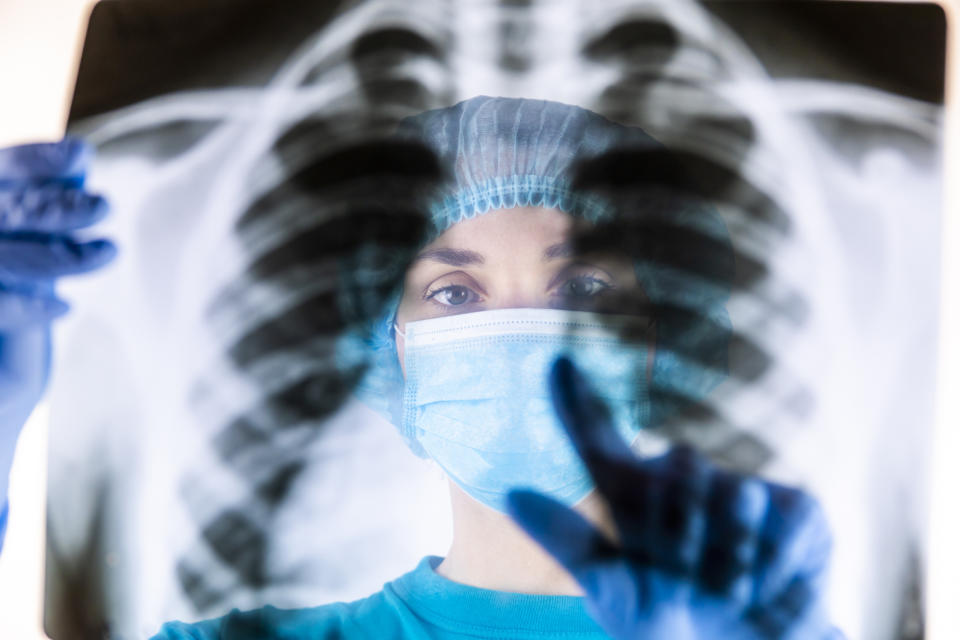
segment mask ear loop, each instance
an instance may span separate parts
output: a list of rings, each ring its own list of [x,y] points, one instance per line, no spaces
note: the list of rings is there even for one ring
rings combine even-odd
[[[399,357],[399,350],[398,346],[399,340],[397,339],[397,335],[403,342],[403,346],[405,350],[406,343],[406,335],[404,331],[400,328],[398,323],[396,319],[396,313],[393,318],[391,330],[393,331],[394,335],[394,347]],[[403,369],[403,365],[401,362],[401,369]]]
[[[398,341],[396,337],[398,334],[402,339],[405,347],[406,337],[405,332],[401,330],[396,320],[396,314],[394,317],[391,328],[394,333],[394,344],[395,352],[399,361],[399,349],[397,346]],[[400,366],[404,380],[406,378],[404,363],[400,361]]]

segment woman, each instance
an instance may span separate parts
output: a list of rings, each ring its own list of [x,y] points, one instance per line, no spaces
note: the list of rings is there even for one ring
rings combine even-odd
[[[399,134],[425,143],[449,169],[453,179],[430,202],[433,233],[408,270],[396,302],[366,337],[348,336],[341,342],[345,360],[372,353],[374,362],[357,395],[391,419],[416,454],[434,459],[449,476],[455,533],[446,558],[430,557],[368,599],[293,611],[266,608],[191,625],[168,623],[155,639],[298,637],[397,638],[830,637],[819,597],[830,541],[816,503],[800,492],[717,471],[686,448],[645,460],[632,456],[628,443],[643,451],[658,444],[639,429],[665,413],[650,385],[697,394],[714,386],[725,363],[725,339],[703,339],[727,328],[722,292],[711,286],[664,292],[670,268],[576,239],[613,221],[617,210],[609,197],[572,188],[576,168],[619,149],[661,149],[640,129],[622,127],[577,107],[542,101],[479,97],[404,121]],[[670,297],[697,301],[704,326],[685,325],[697,345],[709,345],[699,367],[662,345],[672,329],[653,322],[648,309]],[[715,238],[723,235],[722,226],[702,205],[691,226]],[[688,206],[661,214],[693,216]],[[570,360],[591,380],[589,387]]]

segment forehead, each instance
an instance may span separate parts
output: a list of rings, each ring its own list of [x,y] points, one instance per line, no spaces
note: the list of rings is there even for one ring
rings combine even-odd
[[[566,239],[575,225],[574,217],[559,210],[536,207],[524,207],[493,211],[456,224],[448,229],[425,248],[466,248],[481,252],[512,250],[522,250],[526,247],[539,247]]]

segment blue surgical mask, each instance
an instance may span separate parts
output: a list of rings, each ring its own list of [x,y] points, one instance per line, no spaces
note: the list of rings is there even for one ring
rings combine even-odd
[[[647,380],[649,343],[642,338],[628,344],[622,335],[643,336],[647,321],[638,317],[602,315],[586,312],[526,308],[485,311],[407,323],[404,335],[405,361],[402,430],[425,450],[466,493],[489,507],[505,513],[505,494],[516,488],[534,489],[571,506],[593,489],[593,483],[561,425],[550,400],[547,373],[560,355],[569,356],[591,381],[593,388],[609,407],[614,426],[629,443],[635,440],[639,429],[648,422],[649,407]]]

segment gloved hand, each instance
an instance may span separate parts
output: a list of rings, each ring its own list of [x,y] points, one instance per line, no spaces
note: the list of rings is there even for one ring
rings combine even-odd
[[[69,307],[55,295],[54,281],[61,276],[88,272],[109,262],[116,253],[114,245],[106,240],[78,241],[72,232],[98,222],[107,213],[107,203],[102,197],[83,190],[84,174],[93,149],[78,139],[65,139],[57,143],[25,145],[0,149],[0,509],[5,501],[7,476],[17,437],[21,428],[41,396],[48,377],[50,360],[50,322],[65,313]]]
[[[606,409],[568,359],[555,363],[550,380],[554,406],[600,491],[609,504],[620,539],[612,542],[575,511],[533,491],[514,491],[509,496],[510,515],[569,571],[584,590],[591,615],[615,639],[685,640],[722,638],[726,640],[766,640],[843,638],[827,621],[822,595],[832,540],[819,503],[802,491],[719,470],[690,448],[678,447],[655,459],[639,460],[609,423]]]

